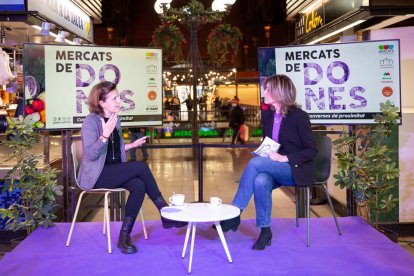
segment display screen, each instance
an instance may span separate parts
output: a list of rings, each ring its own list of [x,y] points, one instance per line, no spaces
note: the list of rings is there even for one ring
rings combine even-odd
[[[296,100],[309,115],[313,124],[360,124],[373,123],[374,115],[380,113],[380,104],[389,100],[400,109],[401,104],[400,77],[400,53],[399,40],[384,40],[363,42],[293,46],[287,47],[259,48],[259,71],[261,83],[261,95],[264,95],[263,82],[265,78],[274,74],[285,74],[294,82],[297,92]]]
[[[24,0],[3,0],[1,1],[0,2],[0,12],[3,11],[25,11],[25,7]]]
[[[23,48],[24,66],[25,104],[25,119],[28,123],[33,124],[38,128],[50,129],[75,129],[80,128],[84,119],[89,113],[87,98],[92,87],[102,81],[108,81],[116,83],[121,98],[121,111],[119,115],[123,126],[149,126],[162,125],[162,49],[146,48],[52,45],[30,44],[24,44]]]

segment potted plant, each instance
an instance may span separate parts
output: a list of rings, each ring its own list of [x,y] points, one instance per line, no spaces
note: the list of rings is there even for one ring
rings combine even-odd
[[[8,126],[6,133],[9,139],[1,142],[13,151],[11,153],[4,162],[15,160],[15,165],[6,173],[5,177],[1,179],[4,183],[3,190],[12,191],[16,189],[20,191],[20,196],[17,201],[13,203],[7,208],[0,208],[0,215],[7,220],[6,225],[8,229],[15,231],[25,229],[28,235],[39,226],[48,227],[53,225],[53,220],[57,217],[53,214],[57,209],[56,195],[62,195],[62,185],[58,185],[57,180],[57,170],[47,167],[41,168],[39,164],[39,156],[30,153],[29,150],[40,141],[40,134],[33,130],[34,126],[21,116],[17,119],[11,118],[7,118]]]
[[[336,180],[335,184],[352,191],[361,215],[365,209],[365,220],[378,229],[379,218],[381,214],[386,214],[395,207],[398,199],[394,197],[399,170],[395,156],[388,143],[389,137],[396,128],[399,117],[398,108],[392,105],[390,101],[380,104],[381,113],[374,116],[375,125],[363,126],[352,136],[343,134],[334,143],[337,150],[335,154],[338,161],[338,173],[333,176]]]

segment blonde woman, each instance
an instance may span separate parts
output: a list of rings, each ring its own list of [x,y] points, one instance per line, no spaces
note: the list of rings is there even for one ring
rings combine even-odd
[[[261,233],[253,246],[253,250],[263,250],[266,246],[271,244],[272,234],[271,230],[272,190],[282,186],[306,186],[315,183],[313,159],[317,152],[308,114],[299,108],[296,102],[296,88],[290,79],[284,75],[276,75],[265,79],[264,103],[271,106],[262,112],[263,137],[268,137],[278,142],[281,146],[278,152],[271,153],[269,157],[254,157],[248,163],[240,179],[240,183],[232,204],[242,211],[246,208],[252,196],[254,196],[256,211],[256,225],[261,228]],[[236,231],[240,223],[240,216],[220,223],[224,232],[230,230]]]

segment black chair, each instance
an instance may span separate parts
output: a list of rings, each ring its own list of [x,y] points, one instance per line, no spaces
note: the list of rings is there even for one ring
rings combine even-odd
[[[330,138],[326,136],[319,135],[315,135],[315,139],[318,151],[317,155],[314,159],[314,162],[316,174],[316,183],[313,185],[322,185],[325,191],[326,195],[339,235],[342,235],[333,207],[327,186],[327,182],[329,178],[331,169],[332,142]],[[307,246],[310,247],[310,185],[305,187],[296,187],[296,191],[299,189],[303,189],[307,192],[305,194],[306,208],[307,228]],[[298,216],[299,210],[298,201],[298,192],[295,193],[296,201],[296,226],[299,227],[299,221]]]

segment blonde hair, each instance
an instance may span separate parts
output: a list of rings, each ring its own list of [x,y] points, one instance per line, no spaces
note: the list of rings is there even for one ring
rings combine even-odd
[[[273,98],[278,99],[281,105],[281,114],[286,115],[289,110],[294,107],[300,107],[296,102],[296,89],[293,83],[290,78],[285,75],[278,74],[280,75],[275,75],[267,78],[264,82],[265,87],[267,86],[268,90],[271,94]]]
[[[117,85],[111,82],[105,81],[104,81],[93,86],[89,95],[88,98],[89,111],[96,114],[101,115],[103,114],[103,110],[99,102],[101,101],[105,101],[109,93],[116,89]]]

